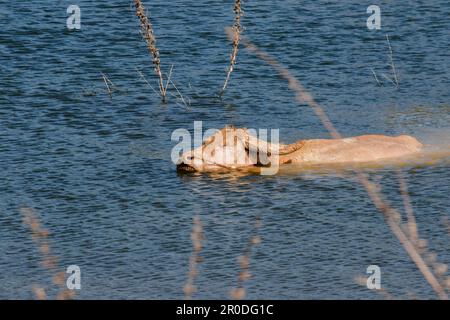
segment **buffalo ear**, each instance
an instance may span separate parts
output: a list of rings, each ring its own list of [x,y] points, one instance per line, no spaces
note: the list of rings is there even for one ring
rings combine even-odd
[[[245,151],[246,151],[249,158],[253,160],[256,153],[256,161],[253,165],[257,167],[270,167],[271,163],[266,164],[262,164],[261,160],[260,159],[260,149],[256,146],[252,144],[250,144],[250,139],[248,135],[247,130],[246,128],[242,128],[237,130],[243,130],[244,134],[244,137],[240,134],[237,135],[238,139],[243,143]],[[271,152],[267,150],[267,157],[271,157]]]
[[[236,130],[235,140],[236,138],[244,145],[244,149],[248,151],[249,149],[249,141],[247,133],[245,128],[240,128]]]

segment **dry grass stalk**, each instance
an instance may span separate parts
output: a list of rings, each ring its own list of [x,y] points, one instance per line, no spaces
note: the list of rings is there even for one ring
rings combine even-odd
[[[109,81],[109,78],[103,73],[102,72],[102,77],[107,88],[108,93],[111,98],[112,96],[112,89],[110,88],[113,87],[114,87],[114,85],[110,79]],[[111,87],[109,86],[111,85]]]
[[[113,93],[116,92],[122,93],[126,91],[116,86],[110,79],[107,74],[105,74],[101,72],[101,75],[104,83],[106,87],[106,89],[111,99]],[[95,91],[87,90],[85,89],[84,95],[88,96],[92,96],[97,94],[97,92]]]
[[[409,195],[407,184],[404,177],[403,173],[399,170],[397,174],[398,176],[399,186],[402,197],[405,210],[407,218],[407,233],[410,239],[413,243],[417,243],[419,239],[418,235],[418,231],[417,224],[415,218],[414,213]]]
[[[390,67],[391,67],[394,79],[393,83],[398,87],[399,85],[399,81],[397,75],[396,69],[393,58],[393,51],[390,42],[389,36],[390,35],[386,34],[386,39],[388,44],[389,50]]]
[[[230,56],[230,63],[227,74],[224,84],[222,88],[221,95],[223,94],[227,86],[232,72],[236,63],[239,43],[242,31],[241,21],[240,20],[243,15],[243,11],[241,6],[243,1],[239,0],[235,0],[234,8],[233,10],[235,14],[234,23],[231,29],[233,31],[232,44],[232,52]]]
[[[159,95],[159,94],[149,82],[145,77],[145,75],[140,70],[136,68],[136,70],[145,83],[155,92],[155,94]]]
[[[182,94],[178,88],[172,80],[169,80],[173,87],[176,91],[178,95],[172,95],[177,99],[179,99],[186,108],[189,109],[190,103],[190,99],[189,98],[188,103],[185,98]]]
[[[250,256],[252,252],[252,248],[257,245],[260,244],[261,240],[260,235],[259,237],[258,232],[261,226],[261,222],[259,217],[256,217],[253,233],[247,244],[247,246],[244,255],[239,256],[237,259],[240,266],[240,274],[239,272],[237,287],[232,289],[230,292],[230,297],[233,299],[244,299],[246,295],[246,291],[244,287],[244,283],[251,278],[250,265]]]
[[[398,178],[401,192],[407,217],[407,226],[406,230],[410,240],[415,246],[418,252],[425,256],[427,262],[433,269],[436,276],[442,287],[447,287],[447,290],[449,290],[448,282],[450,281],[450,277],[444,278],[445,275],[448,270],[448,265],[446,264],[437,262],[437,255],[427,250],[427,241],[424,239],[420,239],[419,236],[418,229],[410,199],[406,181],[402,173],[399,170],[398,174]]]
[[[312,96],[302,85],[295,77],[290,74],[289,70],[285,68],[274,58],[265,52],[261,50],[255,45],[248,40],[243,37],[241,40],[247,50],[248,50],[270,65],[279,73],[281,77],[285,78],[288,82],[288,87],[296,93],[296,100],[307,103],[313,110],[332,137],[332,138],[337,139],[341,138],[341,136],[332,123],[320,105],[316,103],[316,102]],[[233,36],[228,31],[227,33],[229,37]]]
[[[51,253],[51,249],[48,238],[50,233],[42,226],[38,217],[32,208],[24,207],[20,209],[22,215],[23,223],[29,227],[31,233],[31,237],[36,244],[40,253],[42,256],[42,265],[54,275],[52,281],[54,284],[58,285],[60,289],[56,299],[60,300],[71,299],[75,296],[75,291],[68,290],[65,285],[65,274],[58,266],[58,258]],[[33,286],[33,291],[37,300],[41,300],[48,299],[44,288],[37,286]]]
[[[425,256],[425,260],[432,268],[437,279],[440,283],[443,288],[450,289],[447,285],[447,282],[450,278],[444,278],[445,274],[448,270],[448,265],[437,261],[437,255],[427,249],[427,241],[424,239],[420,239],[419,236],[417,224],[415,219],[414,212],[411,202],[406,182],[403,173],[400,171],[398,171],[398,178],[400,189],[402,196],[405,210],[407,218],[406,230],[408,230],[404,233],[408,236],[411,243],[415,246],[417,251],[423,256]]]
[[[167,90],[167,86],[164,85],[163,75],[161,69],[161,65],[158,48],[156,46],[156,39],[153,32],[153,27],[145,13],[145,8],[143,5],[141,0],[135,0],[136,15],[137,15],[140,21],[142,35],[147,44],[148,49],[152,56],[152,61],[154,66],[154,70],[159,79],[159,88],[161,96],[164,102],[166,100]]]
[[[379,80],[373,68],[371,68],[371,71],[376,81],[378,86],[382,86],[382,84]]]
[[[378,186],[369,181],[367,175],[361,172],[357,172],[359,181],[365,188],[372,201],[380,212],[382,212],[386,222],[393,233],[395,235],[419,270],[441,300],[448,300],[448,296],[445,290],[445,288],[438,279],[433,271],[429,266],[429,264],[422,255],[422,253],[408,237],[406,233],[402,229],[399,224],[399,220],[398,218],[400,215],[397,210],[389,206],[383,199]]]
[[[37,300],[47,300],[47,295],[45,289],[39,286],[35,285],[33,285],[32,288],[32,290]]]
[[[357,168],[353,168],[357,175],[357,179],[364,188],[377,209],[382,213],[385,220],[392,232],[402,245],[405,250],[440,299],[448,300],[448,297],[445,288],[437,278],[424,259],[419,251],[410,240],[399,225],[400,215],[397,210],[393,208],[383,199],[379,185],[370,181],[368,175]],[[321,106],[316,102],[312,96],[290,72],[287,68],[283,67],[277,60],[258,48],[257,46],[244,38],[240,40],[248,50],[273,67],[279,74],[282,77],[288,81],[289,88],[296,93],[296,100],[300,103],[306,103],[312,108],[332,137],[336,139],[341,137],[340,133],[336,130]]]
[[[390,82],[397,88],[398,88],[399,84],[399,82],[395,65],[393,57],[393,52],[388,33],[387,35],[386,33],[386,38],[388,46],[389,52],[388,54],[389,60],[388,66],[391,68],[392,75],[393,73],[393,78],[390,77],[383,73],[381,75],[383,78]],[[383,84],[379,79],[375,72],[373,68],[371,68],[371,71],[376,81],[378,86],[382,86]]]
[[[198,275],[197,263],[201,262],[201,258],[199,255],[202,248],[202,240],[204,239],[203,232],[203,227],[200,218],[197,214],[193,219],[193,229],[191,234],[191,238],[193,247],[193,251],[189,260],[189,267],[188,278],[186,283],[183,289],[185,296],[185,300],[191,300],[192,296],[197,290],[195,283],[195,279]]]
[[[171,76],[173,65],[172,65],[166,85],[166,89],[167,88],[169,83],[172,85],[175,90],[176,90],[177,94],[171,94],[173,93],[167,91],[167,94],[176,99],[175,103],[179,106],[183,106],[188,109],[189,109],[190,103],[190,99],[184,97],[176,85],[171,78]],[[143,81],[158,95],[160,95],[158,93],[155,89],[149,82],[146,78],[144,74],[139,69],[135,68],[138,73]]]
[[[395,86],[397,86],[397,85],[394,80],[393,80],[385,74],[383,73],[382,72],[381,76],[390,82]]]

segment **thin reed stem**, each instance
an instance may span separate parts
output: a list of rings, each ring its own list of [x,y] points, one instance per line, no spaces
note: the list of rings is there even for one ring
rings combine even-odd
[[[238,50],[241,34],[243,29],[241,25],[241,18],[243,15],[242,4],[242,0],[235,0],[233,12],[235,13],[234,23],[232,29],[234,34],[232,40],[232,52],[230,56],[230,64],[228,68],[227,75],[221,91],[219,95],[223,95],[230,79],[230,77],[236,63]]]
[[[409,256],[440,299],[447,300],[448,296],[445,290],[414,245],[411,242],[400,227],[398,221],[400,214],[383,199],[379,186],[369,180],[368,175],[358,168],[354,168],[359,182],[365,189],[371,200],[377,209],[382,213],[385,220],[392,232],[402,245]],[[243,38],[240,40],[248,50],[273,67],[279,74],[282,77],[288,81],[289,88],[295,92],[297,102],[308,104],[313,110],[329,133],[334,139],[341,138],[340,134],[335,128],[321,106],[316,102],[312,96],[290,72],[287,68],[283,67],[277,60],[261,50],[247,39]]]

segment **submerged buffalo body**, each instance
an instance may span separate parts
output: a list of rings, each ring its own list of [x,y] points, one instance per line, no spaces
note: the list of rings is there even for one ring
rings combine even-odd
[[[247,129],[230,127],[226,127],[204,140],[202,147],[184,153],[181,157],[177,166],[178,170],[191,172],[195,171],[204,172],[209,172],[248,168],[258,166],[293,164],[327,164],[372,162],[393,159],[410,156],[420,152],[423,146],[418,140],[413,137],[405,135],[396,136],[372,135],[365,135],[340,139],[321,139],[301,140],[292,144],[275,144],[261,140],[250,134]]]

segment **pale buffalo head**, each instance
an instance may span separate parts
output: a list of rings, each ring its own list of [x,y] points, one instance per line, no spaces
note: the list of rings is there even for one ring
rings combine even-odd
[[[236,128],[232,126],[227,126],[213,134],[204,140],[202,145],[191,151],[185,152],[181,157],[176,170],[183,172],[223,172],[248,168],[252,167],[271,166],[274,161],[278,162],[278,155],[283,153],[287,149],[285,145],[270,143],[257,138],[254,132],[245,128]]]

